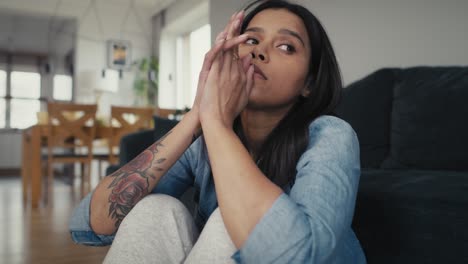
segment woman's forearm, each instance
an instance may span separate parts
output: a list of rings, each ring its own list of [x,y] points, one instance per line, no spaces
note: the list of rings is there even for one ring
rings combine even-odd
[[[228,232],[230,236],[237,248],[241,247],[247,239],[249,234],[261,218],[268,210],[274,202],[281,194],[282,190],[268,179],[258,168],[241,142],[232,130],[225,127],[218,122],[207,121],[202,123],[204,133],[204,137],[207,147],[215,184],[218,203]]]
[[[171,167],[180,157],[193,141],[194,137],[198,136],[200,129],[200,123],[198,117],[198,113],[191,111],[184,116],[183,120],[176,125],[173,129],[164,136],[141,153],[134,159],[112,174],[104,178],[98,185],[95,190],[91,200],[90,211],[90,225],[94,232],[105,235],[111,234],[115,232],[123,219],[138,201],[148,194],[157,184],[159,180]]]

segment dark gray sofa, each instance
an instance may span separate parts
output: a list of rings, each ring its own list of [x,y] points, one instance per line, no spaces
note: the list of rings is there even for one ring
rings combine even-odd
[[[384,69],[377,71],[345,88],[342,102],[337,111],[338,115],[351,124],[357,133],[360,141],[362,172],[353,225],[355,231],[365,251],[369,263],[468,263],[468,67],[416,67],[405,69]],[[156,129],[128,135],[122,139],[120,159],[122,164],[126,163],[168,131],[175,125],[176,121],[155,118]],[[187,192],[182,199],[189,207],[193,206],[192,193]],[[107,170],[113,171],[116,167]]]
[[[173,128],[179,121],[154,116],[153,118],[155,126],[155,128],[151,130],[145,130],[137,132],[131,133],[122,137],[119,146],[119,164],[109,166],[106,170],[106,175],[108,175],[115,171],[123,165],[129,162],[148,147],[155,142]]]
[[[362,171],[353,227],[364,248],[369,263],[468,263],[468,67],[415,67],[404,69],[384,69],[377,71],[345,88],[343,98],[337,114],[351,124],[357,133],[360,142]]]

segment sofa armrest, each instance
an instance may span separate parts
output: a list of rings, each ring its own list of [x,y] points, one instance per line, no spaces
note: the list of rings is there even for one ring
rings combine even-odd
[[[119,161],[119,165],[112,165],[108,167],[106,171],[106,175],[109,175],[114,172],[137,156],[157,140],[163,136],[175,126],[179,122],[175,120],[171,120],[154,116],[154,121],[156,125],[156,129],[147,130],[131,133],[122,137],[120,142]]]
[[[119,161],[119,165],[123,165],[129,162],[153,143],[154,143],[154,134],[153,130],[143,130],[145,131],[140,131],[123,136],[120,142]]]

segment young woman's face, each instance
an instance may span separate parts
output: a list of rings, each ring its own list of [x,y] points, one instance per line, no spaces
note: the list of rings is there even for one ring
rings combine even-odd
[[[308,96],[308,91],[305,84],[307,76],[311,51],[310,48],[310,41],[305,27],[301,19],[294,14],[284,9],[266,9],[255,15],[246,28],[245,33],[249,34],[247,41],[239,46],[239,57],[256,55],[251,61],[257,68],[254,75],[254,85],[249,100],[248,107],[257,109],[258,108],[263,109],[268,108],[279,109],[283,108],[288,109],[294,104],[300,95]]]

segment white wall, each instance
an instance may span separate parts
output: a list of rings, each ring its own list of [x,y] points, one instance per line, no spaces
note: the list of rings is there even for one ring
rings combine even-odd
[[[465,12],[468,8],[468,0],[391,0],[328,0],[306,1],[297,1],[308,7],[321,21],[328,33],[335,50],[343,75],[344,83],[348,84],[382,67],[407,67],[421,65],[468,65],[468,53],[466,47],[468,47],[468,17]],[[232,13],[241,7],[245,1],[210,0],[210,22],[212,26],[212,39],[221,30]]]
[[[20,131],[9,131],[6,133],[0,132],[0,168],[5,168],[9,169],[16,168],[21,168],[21,141],[22,137]]]
[[[432,0],[357,0],[353,1],[337,0],[335,1],[321,1],[309,5],[311,10],[316,14],[325,26],[333,43],[342,70],[345,83],[349,83],[364,76],[377,69],[384,67],[406,67],[422,65],[468,65],[468,53],[466,49],[468,45],[468,17],[465,12],[468,8],[468,1],[460,0],[448,0],[444,1]]]
[[[252,1],[244,0],[233,1],[225,0],[210,0],[210,15],[211,33],[212,43],[218,34],[220,32],[224,29],[231,16],[234,12],[238,12],[240,10],[244,7],[246,3],[250,2]]]
[[[131,61],[151,55],[151,21],[150,16],[144,16],[139,19],[132,11],[124,25],[123,22],[128,10],[125,6],[106,6],[106,8],[100,8],[98,3],[99,18],[102,24],[102,32],[99,26],[99,21],[92,12],[82,19],[78,29],[76,48],[76,59],[75,63],[76,83],[76,98],[78,102],[95,102],[95,94],[89,87],[85,87],[81,84],[86,83],[84,73],[91,71],[101,72],[102,69],[107,68],[107,48],[106,44],[109,39],[127,40],[131,42]],[[123,71],[123,75],[119,82],[119,89],[117,94],[104,93],[101,98],[99,108],[99,115],[108,115],[110,112],[110,105],[134,105],[133,85],[134,71]]]

